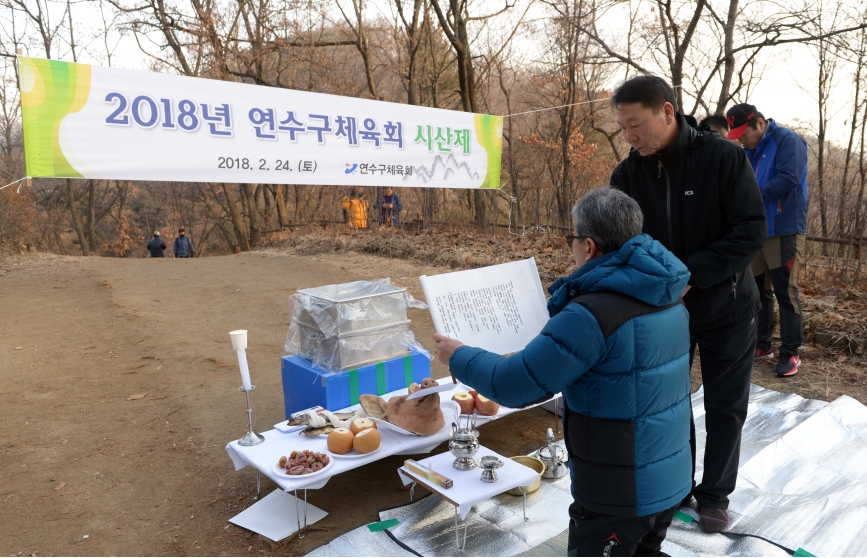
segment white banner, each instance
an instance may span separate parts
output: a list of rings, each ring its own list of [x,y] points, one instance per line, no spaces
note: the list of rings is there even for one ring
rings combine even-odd
[[[20,57],[19,66],[26,167],[28,176],[134,180],[412,187],[499,188],[503,117],[483,115],[229,82]]]

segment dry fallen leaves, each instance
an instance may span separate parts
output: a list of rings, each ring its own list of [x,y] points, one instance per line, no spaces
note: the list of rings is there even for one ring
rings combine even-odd
[[[844,363],[847,359],[848,357],[845,355],[840,355],[837,360],[837,363],[840,364]]]
[[[136,400],[144,398],[146,396],[147,392],[142,392],[144,393],[136,394],[132,395],[127,398],[128,401],[132,400]]]

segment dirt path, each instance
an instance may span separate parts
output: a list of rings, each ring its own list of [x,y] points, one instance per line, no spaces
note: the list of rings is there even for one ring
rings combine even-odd
[[[229,518],[255,502],[255,474],[249,468],[236,473],[223,448],[229,440],[240,437],[247,428],[236,363],[227,332],[241,327],[250,330],[248,356],[256,390],[252,395],[256,428],[264,432],[284,417],[279,361],[286,331],[287,297],[298,288],[387,276],[421,298],[418,276],[447,270],[403,261],[343,252],[305,257],[272,250],[231,256],[180,261],[39,256],[0,260],[0,553],[15,555],[299,555],[346,531],[375,520],[377,510],[409,501],[394,472],[403,458],[389,458],[333,479],[324,489],[311,492],[309,501],[331,513],[304,539],[274,544],[226,522]],[[756,381],[773,388],[830,400],[845,392],[865,402],[863,372],[825,361],[807,364],[795,381],[772,379],[770,370],[757,366]],[[481,431],[485,445],[508,455],[530,452],[540,446],[545,427],[554,426],[553,416],[542,410],[531,410],[500,420]],[[409,310],[415,336],[429,347],[433,328],[427,311]],[[446,369],[435,363],[434,377],[443,377]],[[263,494],[276,487],[265,479]]]
[[[334,479],[324,490],[310,492],[310,502],[330,511],[330,516],[304,540],[274,545],[226,521],[253,502],[256,475],[249,469],[235,472],[223,448],[246,430],[236,359],[226,333],[239,327],[250,330],[248,356],[256,390],[252,395],[256,428],[265,431],[284,417],[279,361],[286,332],[287,297],[298,288],[387,276],[421,296],[417,275],[444,271],[358,254],[307,257],[261,252],[227,257],[179,260],[35,257],[0,262],[6,270],[0,278],[0,536],[0,552],[15,555],[170,555],[301,554],[345,531],[376,519],[376,510],[408,501],[394,474],[402,458],[387,459]],[[496,447],[524,454],[540,445],[539,431],[554,424],[550,414],[532,410],[509,420],[508,430],[528,433]],[[427,344],[433,330],[428,312],[410,310],[413,332]],[[511,436],[490,434],[486,443]],[[436,363],[435,376],[442,377],[446,371]],[[276,486],[265,480],[264,494]]]

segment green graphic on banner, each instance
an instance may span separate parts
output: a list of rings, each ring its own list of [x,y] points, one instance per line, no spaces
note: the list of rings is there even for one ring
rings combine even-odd
[[[500,186],[501,161],[502,157],[502,136],[503,118],[500,116],[495,116],[475,114],[475,125],[477,137],[487,153],[487,171],[484,183],[479,187],[489,189],[489,188],[498,189]]]
[[[72,167],[62,151],[60,143],[60,124],[65,117],[82,109],[88,99],[91,79],[91,67],[88,65],[19,57],[19,68],[24,144],[25,163],[28,176],[46,176],[83,177],[81,173]]]

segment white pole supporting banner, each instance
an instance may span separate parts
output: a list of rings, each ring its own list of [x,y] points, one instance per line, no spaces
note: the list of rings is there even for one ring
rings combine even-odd
[[[238,83],[31,58],[18,57],[26,168],[28,176],[160,181],[468,188],[499,188],[502,148],[502,117],[477,114]]]

